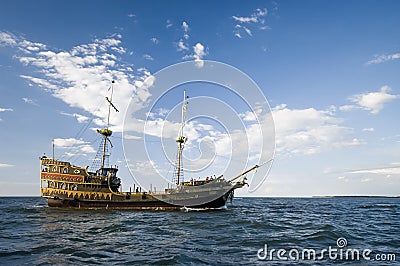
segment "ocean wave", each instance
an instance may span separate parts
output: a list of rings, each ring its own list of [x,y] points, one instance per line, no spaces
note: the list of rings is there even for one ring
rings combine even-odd
[[[397,200],[361,199],[304,199],[244,198],[221,210],[203,210],[191,209],[175,212],[166,212],[115,210],[69,210],[44,207],[44,201],[39,198],[29,198],[7,199],[1,198],[0,239],[0,265],[36,264],[137,264],[232,265],[251,265],[261,263],[257,258],[257,251],[266,244],[271,248],[310,248],[323,249],[329,246],[336,247],[337,238],[345,238],[351,247],[370,248],[375,251],[396,252],[398,245],[397,237],[400,233],[400,220]],[[325,260],[321,265],[336,264]],[[281,263],[275,260],[272,265]]]

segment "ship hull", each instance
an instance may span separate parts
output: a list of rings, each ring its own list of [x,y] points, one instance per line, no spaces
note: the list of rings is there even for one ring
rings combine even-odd
[[[224,207],[229,196],[229,192],[209,202],[195,205],[185,204],[173,204],[159,200],[155,198],[151,200],[143,200],[129,201],[125,200],[117,201],[119,200],[111,201],[101,201],[81,199],[65,199],[57,197],[51,198],[46,199],[49,207],[65,208],[86,209],[117,209],[140,210],[180,210],[185,207],[193,208],[206,209],[215,209],[219,208]]]

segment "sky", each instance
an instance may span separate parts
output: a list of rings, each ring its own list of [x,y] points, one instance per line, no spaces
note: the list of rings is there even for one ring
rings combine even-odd
[[[110,160],[120,168],[119,174],[126,190],[138,178],[146,178],[151,168],[159,168],[167,176],[167,164],[157,162],[157,158],[125,158],[123,146],[131,140],[140,141],[140,136],[148,135],[150,153],[160,147],[160,137],[155,132],[162,127],[164,142],[173,144],[178,131],[182,86],[172,89],[150,114],[151,127],[145,135],[141,126],[129,128],[139,135],[123,134],[125,113],[133,108],[132,115],[154,95],[152,88],[157,73],[167,67],[182,62],[191,62],[204,70],[210,60],[224,63],[241,71],[256,83],[269,103],[261,106],[273,116],[275,134],[274,151],[267,145],[261,148],[275,154],[268,177],[255,191],[237,190],[237,196],[300,197],[331,195],[375,195],[398,196],[400,189],[400,125],[397,118],[400,113],[400,68],[399,1],[150,1],[56,1],[17,1],[3,1],[0,11],[0,128],[2,152],[0,156],[0,196],[39,196],[39,157],[45,153],[50,156],[54,139],[56,157],[81,165],[91,165],[100,141],[94,129],[104,127],[106,112],[104,97],[110,94],[110,81],[115,80],[113,103],[122,111],[111,113],[112,142],[114,146]],[[258,146],[250,143],[242,150],[241,137],[254,138],[249,111],[242,102],[216,85],[192,83],[186,86],[193,99],[216,99],[235,109],[234,116],[218,116],[212,121],[192,118],[203,108],[187,106],[192,119],[186,126],[189,138],[185,152],[188,165],[199,163],[194,159],[214,154],[215,164],[200,173],[206,175],[223,172],[220,164],[235,162],[229,155],[234,149],[238,150],[235,159],[250,162],[248,155]],[[233,125],[231,117],[240,118],[245,122],[245,130],[232,127],[232,132],[217,123]],[[261,127],[268,125],[262,113],[257,113]],[[210,118],[219,111],[211,105],[207,109]],[[144,120],[138,116],[135,121],[142,126]],[[205,150],[196,155],[199,149]]]

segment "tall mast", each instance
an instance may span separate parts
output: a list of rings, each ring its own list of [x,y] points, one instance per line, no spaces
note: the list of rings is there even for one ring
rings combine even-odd
[[[55,160],[55,143],[53,138],[52,143],[52,152],[53,164]]]
[[[110,123],[110,119],[111,107],[113,107],[117,113],[119,111],[114,105],[112,102],[113,92],[114,87],[113,86],[115,82],[116,81],[112,80],[111,85],[111,93],[110,97],[111,98],[105,97],[108,103],[109,103],[108,107],[108,111],[107,122],[106,128],[99,130],[96,131],[103,136],[103,143],[101,161],[101,168],[104,168],[105,164],[105,159],[107,155],[106,156],[107,146],[107,141],[110,142],[111,148],[112,146],[111,142],[108,137],[112,136],[112,132],[109,128]]]
[[[114,87],[113,86],[115,82],[116,81],[112,80],[111,85],[111,93],[110,98],[109,100],[107,96],[106,99],[107,100],[109,104],[108,108],[108,112],[107,125],[107,130],[109,127],[110,117],[111,107],[112,107],[118,112],[119,112],[113,104],[112,105],[113,91]]]
[[[186,90],[184,90],[184,98],[182,106],[182,116],[181,125],[179,133],[179,135],[176,140],[176,141],[178,144],[178,154],[177,171],[177,175],[176,184],[179,185],[180,181],[181,170],[182,166],[182,154],[184,146],[184,142],[185,143],[187,139],[184,135],[183,129],[184,129],[185,122],[186,116],[186,109],[187,101]]]

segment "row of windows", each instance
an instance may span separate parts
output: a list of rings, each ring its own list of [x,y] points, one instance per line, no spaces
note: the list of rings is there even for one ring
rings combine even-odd
[[[42,183],[42,187],[45,188],[49,187],[50,188],[56,188],[64,190],[66,189],[69,190],[75,190],[75,192],[78,188],[79,187],[75,184],[58,183],[51,181],[48,182],[44,181]]]
[[[49,167],[45,166],[42,167],[42,172],[49,172]],[[69,173],[68,169],[66,166],[64,169],[63,167],[62,173],[66,174]],[[52,172],[58,172],[57,166],[53,166],[55,167],[52,167]],[[74,171],[75,174],[79,174],[80,172],[81,171],[77,169],[75,170]],[[61,167],[60,168],[61,170]]]

